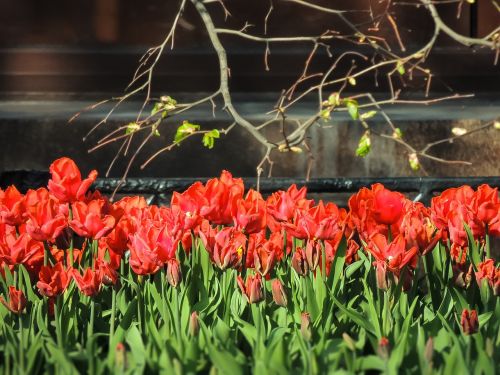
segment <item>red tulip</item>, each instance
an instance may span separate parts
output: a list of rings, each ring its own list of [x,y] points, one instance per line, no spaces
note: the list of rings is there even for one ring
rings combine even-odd
[[[107,236],[101,238],[100,241],[102,241],[115,253],[121,255],[127,250],[127,246],[129,238],[129,236],[136,232],[136,229],[132,218],[127,216],[123,216],[118,222],[115,226],[112,231],[107,234]]]
[[[470,335],[478,332],[479,326],[479,324],[476,310],[472,310],[464,309],[461,316],[461,322],[462,330],[465,335]]]
[[[391,191],[386,189],[380,184],[376,184],[371,187],[374,192],[373,199],[372,213],[376,221],[383,224],[390,225],[397,223],[403,213],[403,206],[406,198],[400,193]]]
[[[26,232],[34,239],[40,241],[46,241],[55,242],[56,239],[67,226],[67,221],[68,209],[67,205],[61,205],[56,201],[48,196],[47,198],[30,207],[29,218],[26,224]]]
[[[207,182],[206,187],[205,194],[208,204],[200,209],[200,213],[204,218],[210,220],[213,224],[222,225],[229,224],[233,222],[232,214],[235,210],[236,202],[243,197],[244,187],[242,180],[233,178],[230,172],[223,171],[219,179],[212,179]]]
[[[236,268],[241,264],[242,256],[246,246],[247,238],[242,232],[238,231],[233,227],[227,227],[220,230],[215,236],[214,249],[206,249],[211,253],[211,257],[216,266],[222,270],[229,268]]]
[[[248,192],[245,199],[239,199],[236,204],[236,209],[234,213],[234,223],[236,228],[243,231],[248,234],[261,232],[266,226],[267,219],[266,208],[266,204],[259,192],[251,189]]]
[[[48,297],[55,297],[63,293],[67,287],[71,279],[70,276],[59,261],[54,267],[48,266],[42,266],[39,275],[39,280],[37,284],[38,289],[41,295]]]
[[[27,302],[26,298],[23,292],[17,289],[13,286],[9,286],[9,292],[8,290],[9,298],[8,302],[0,295],[0,301],[7,309],[13,313],[17,314],[21,314],[24,310]]]
[[[408,201],[405,207],[405,213],[399,224],[399,233],[403,234],[407,242],[407,246],[413,246],[417,247],[419,254],[424,255],[433,249],[442,236],[442,230],[437,228],[433,223],[430,216],[430,210],[421,203]]]
[[[103,284],[109,286],[115,285],[117,283],[119,276],[114,266],[108,262],[104,261],[100,259],[95,259],[95,269],[99,274]]]
[[[202,218],[200,215],[201,208],[208,206],[208,201],[205,197],[205,188],[201,182],[196,182],[185,191],[182,193],[174,192],[171,201],[171,207],[179,209],[185,217],[185,229],[193,229],[200,224]]]
[[[258,246],[253,252],[253,257],[255,269],[257,272],[263,276],[266,276],[272,269],[275,263],[276,257],[276,252],[274,247],[274,243],[270,241],[265,241],[263,244]]]
[[[372,236],[366,249],[373,255],[377,262],[385,264],[390,271],[398,275],[401,270],[413,260],[417,252],[417,248],[413,247],[406,251],[406,242],[402,234],[395,237],[392,242],[388,243],[387,238],[381,234],[377,233]]]
[[[0,242],[0,259],[11,265],[24,264],[28,267],[39,260],[43,260],[44,252],[43,243],[32,239],[27,233],[21,233],[17,239],[14,233],[5,237],[4,243]]]
[[[97,295],[99,293],[102,283],[102,275],[101,273],[90,268],[86,268],[84,272],[83,277],[77,269],[72,269],[68,272],[74,280],[79,289],[84,295],[92,297]]]
[[[86,179],[82,180],[80,171],[73,160],[66,157],[63,157],[53,162],[50,167],[51,178],[48,183],[49,192],[62,202],[67,202],[72,203],[83,199],[87,191],[97,177],[97,170],[92,170]]]
[[[76,202],[72,204],[73,220],[70,221],[70,227],[80,236],[94,239],[98,239],[109,233],[114,227],[115,223],[115,219],[113,216],[104,214],[103,209],[105,202],[104,200],[92,200],[87,204],[83,202]]]
[[[272,232],[273,231],[279,231],[281,222],[291,222],[294,216],[296,209],[309,209],[312,202],[311,200],[306,200],[306,187],[302,187],[301,189],[297,189],[297,186],[294,184],[289,187],[287,191],[279,191],[270,195],[266,202],[268,215],[268,224]]]
[[[155,274],[163,264],[159,257],[158,244],[159,229],[155,228],[151,223],[148,227],[143,227],[136,233],[130,237],[130,241],[128,245],[130,250],[130,255],[129,262],[132,269],[136,274],[140,275]]]
[[[148,207],[148,205],[144,197],[140,196],[127,196],[112,204],[110,208],[110,214],[118,221],[124,216],[133,216],[135,214]]]
[[[500,266],[498,267],[495,266],[495,261],[492,259],[487,259],[477,265],[478,270],[475,274],[476,280],[480,288],[484,279],[488,284],[493,290],[495,296],[500,294]]]
[[[245,284],[243,280],[238,274],[237,280],[238,285],[242,293],[246,298],[249,303],[258,303],[264,299],[263,294],[263,289],[261,274],[257,274],[253,276],[248,276]]]
[[[0,222],[13,226],[22,224],[25,220],[24,216],[25,212],[24,197],[17,189],[13,184],[4,191],[0,189]]]
[[[342,224],[340,220],[342,213],[335,204],[331,203],[324,204],[321,200],[318,205],[306,210],[297,210],[295,216],[293,224],[289,223],[284,224],[286,229],[289,234],[297,238],[301,239],[318,240],[316,239],[326,240],[333,239],[342,229]]]

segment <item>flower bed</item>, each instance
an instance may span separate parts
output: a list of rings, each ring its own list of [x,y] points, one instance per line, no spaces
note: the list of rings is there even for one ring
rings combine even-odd
[[[113,203],[96,191],[88,191],[98,174],[94,170],[84,180],[73,161],[64,157],[51,164],[48,189],[29,190],[24,196],[13,185],[0,193],[0,258],[1,274],[0,372],[30,373],[98,373],[141,372],[238,374],[242,373],[277,374],[292,372],[316,373],[377,371],[408,373],[469,371],[494,374],[499,368],[499,318],[500,270],[490,240],[500,235],[500,203],[497,190],[483,184],[476,191],[467,186],[445,190],[428,208],[378,184],[362,189],[349,199],[349,211],[330,203],[315,202],[306,198],[306,189],[293,185],[286,191],[277,191],[265,199],[255,190],[244,191],[243,182],[226,172],[204,184],[197,182],[182,193],[174,193],[170,207],[149,206],[142,197],[127,197]]]

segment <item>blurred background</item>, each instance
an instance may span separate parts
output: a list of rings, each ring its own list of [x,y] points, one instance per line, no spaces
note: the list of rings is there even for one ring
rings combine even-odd
[[[46,170],[52,161],[61,156],[70,156],[86,171],[96,167],[102,176],[119,145],[110,145],[92,153],[87,152],[105,132],[101,129],[86,140],[82,140],[92,126],[105,116],[107,107],[95,109],[68,125],[69,118],[90,104],[121,94],[130,80],[141,56],[148,48],[161,42],[172,23],[180,1],[166,0],[83,0],[42,2],[35,0],[0,0],[0,164],[0,170]],[[487,50],[474,51],[442,36],[427,63],[434,75],[431,93],[435,97],[457,93],[475,93],[474,98],[447,101],[427,106],[411,105],[395,105],[387,107],[388,114],[405,135],[417,145],[450,136],[452,127],[472,129],[484,121],[496,118],[500,112],[500,69],[493,64],[495,54]],[[218,175],[223,168],[241,176],[255,176],[255,169],[264,154],[262,148],[243,130],[235,129],[209,150],[203,147],[199,139],[188,140],[172,151],[161,155],[142,171],[138,165],[158,149],[171,143],[176,126],[184,119],[208,129],[227,126],[229,120],[221,111],[213,118],[211,105],[194,110],[184,117],[172,119],[172,128],[164,127],[129,173],[130,177],[202,177]],[[270,70],[266,71],[264,61],[265,45],[229,36],[221,36],[228,53],[231,74],[230,84],[236,107],[251,121],[262,121],[262,115],[273,108],[281,90],[289,87],[301,73],[311,44],[272,45],[269,60]],[[411,171],[405,151],[393,142],[374,138],[372,152],[365,158],[355,157],[355,149],[364,129],[344,115],[335,114],[330,127],[311,130],[309,142],[314,154],[311,177],[348,177],[417,176],[423,173]],[[163,56],[155,72],[152,96],[169,95],[179,101],[190,100],[217,89],[219,77],[217,60],[198,15],[189,3],[177,29],[174,49]],[[434,149],[438,157],[471,161],[473,166],[453,166],[426,161],[421,162],[431,176],[492,176],[500,174],[500,131],[492,129]],[[275,4],[268,23],[268,36],[313,35],[339,23],[335,16],[309,11],[294,4]],[[490,0],[480,0],[471,5],[463,4],[460,19],[456,17],[456,7],[442,5],[439,9],[445,22],[456,31],[469,36],[484,36],[500,24],[499,13]],[[210,3],[218,27],[239,29],[247,22],[254,25],[249,31],[262,36],[264,27],[263,22],[269,8],[269,0],[226,0],[225,4],[232,14],[226,21],[222,8]],[[401,37],[409,49],[424,45],[432,34],[433,22],[425,10],[402,5],[396,8],[395,18],[400,26]],[[288,153],[274,156],[273,176],[304,177],[307,167],[307,156]],[[122,106],[105,126],[110,128],[134,120],[141,102],[132,101]],[[350,90],[374,92],[382,98],[389,88],[383,83],[376,87],[370,82],[359,82]],[[366,8],[366,0],[344,1],[315,1],[333,7]],[[315,97],[298,105],[294,113],[305,117],[315,109]],[[421,98],[426,85],[415,81],[415,86],[407,88],[409,97]],[[120,158],[110,175],[119,177],[124,172],[128,159]],[[314,61],[313,67],[320,68],[331,62],[325,54]],[[390,42],[393,34],[388,24],[381,24],[381,31]],[[340,44],[331,50],[336,56],[346,48]]]

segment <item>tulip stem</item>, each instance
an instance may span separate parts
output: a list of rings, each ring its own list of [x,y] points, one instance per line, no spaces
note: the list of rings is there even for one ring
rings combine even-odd
[[[62,308],[61,303],[61,296],[57,296],[54,305],[54,310],[56,330],[56,335],[57,343],[60,349],[64,351],[64,347],[62,337],[62,332],[60,323],[61,311]]]
[[[70,260],[70,266],[73,267],[74,263],[74,233],[71,229],[70,232],[70,246],[69,250]],[[73,215],[71,205],[69,208],[69,220],[70,222],[73,218]]]
[[[142,309],[143,305],[142,293],[143,281],[143,277],[142,275],[138,275],[137,282],[138,280],[137,291],[137,297],[138,303],[137,310],[138,316],[139,330],[142,336],[143,332],[143,322],[142,324],[143,317],[143,313]]]
[[[18,311],[19,327],[19,338],[20,342],[19,349],[20,373],[24,373],[24,367],[25,369],[24,360],[24,347],[23,328],[22,311]],[[22,292],[22,273],[20,268],[17,273],[17,286],[18,290]],[[17,267],[22,267],[22,265],[21,265]]]
[[[181,334],[180,317],[179,291],[176,287],[173,290],[173,296],[174,308],[175,312],[174,317],[175,321],[174,321],[177,339],[178,339],[179,347],[179,352],[183,354],[184,352],[184,348]]]
[[[321,273],[322,271],[322,276],[326,284],[327,279],[326,272],[326,251],[325,244],[322,240],[321,242],[322,248],[322,266]]]
[[[490,247],[490,237],[488,233],[488,228],[486,227],[485,245],[486,251],[486,258],[489,259],[491,258]]]
[[[94,329],[95,307],[95,302],[93,298],[91,298],[90,301],[90,322],[88,328],[88,333],[87,342],[91,340],[93,335]],[[95,357],[91,353],[87,353],[89,357],[89,374],[95,374]],[[92,346],[93,348],[93,344],[92,342]],[[88,349],[88,345],[87,343],[87,347]]]
[[[115,328],[115,324],[116,304],[116,292],[114,284],[112,287],[112,300],[111,315],[110,324],[109,345],[109,350],[112,350],[112,341],[114,336]]]
[[[19,345],[19,352],[20,372],[21,374],[25,373],[24,354],[24,348],[23,329],[23,325],[22,316],[21,312],[18,313],[19,325],[19,338],[20,342]]]

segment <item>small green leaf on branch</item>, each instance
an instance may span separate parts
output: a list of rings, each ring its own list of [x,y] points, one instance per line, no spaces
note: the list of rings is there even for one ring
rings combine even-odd
[[[188,121],[184,121],[182,125],[178,127],[174,139],[174,143],[178,144],[188,137],[192,134],[199,130],[200,130],[200,125],[194,124],[189,123]]]
[[[370,151],[371,149],[371,145],[370,132],[366,131],[360,139],[356,151],[356,155],[361,157],[365,157]]]
[[[203,145],[208,148],[211,149],[214,147],[215,139],[221,138],[220,137],[220,132],[216,129],[212,129],[212,130],[204,134],[202,140]]]

